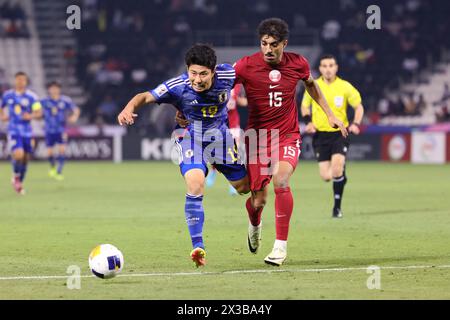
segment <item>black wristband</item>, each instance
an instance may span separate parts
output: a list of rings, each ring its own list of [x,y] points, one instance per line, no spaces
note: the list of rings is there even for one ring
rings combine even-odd
[[[359,129],[360,125],[360,124],[355,122],[352,122],[353,125],[356,125]]]
[[[312,119],[310,115],[306,115],[302,118],[304,119],[306,124],[310,123],[312,120]]]

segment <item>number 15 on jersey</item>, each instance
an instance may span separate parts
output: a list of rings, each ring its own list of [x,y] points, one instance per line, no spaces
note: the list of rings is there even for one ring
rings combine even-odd
[[[272,107],[281,107],[282,105],[282,92],[269,92],[269,106]]]

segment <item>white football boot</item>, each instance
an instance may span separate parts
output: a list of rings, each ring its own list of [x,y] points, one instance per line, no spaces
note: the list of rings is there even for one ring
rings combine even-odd
[[[248,247],[251,253],[256,254],[261,243],[262,227],[262,222],[257,226],[253,226],[249,221],[248,232]]]
[[[284,241],[276,240],[273,248],[271,253],[270,253],[264,258],[265,263],[276,266],[280,266],[283,264],[287,257],[287,241]]]

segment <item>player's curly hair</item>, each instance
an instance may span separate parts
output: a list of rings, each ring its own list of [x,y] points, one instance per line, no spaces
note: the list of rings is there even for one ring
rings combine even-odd
[[[195,64],[197,65],[204,66],[208,68],[213,71],[214,71],[217,61],[217,57],[214,49],[210,46],[206,44],[194,44],[186,53],[185,58],[185,62],[188,67]]]
[[[262,21],[259,25],[257,30],[260,40],[265,34],[272,37],[279,41],[282,41],[288,39],[289,33],[289,28],[287,23],[283,20],[279,18],[269,18]]]

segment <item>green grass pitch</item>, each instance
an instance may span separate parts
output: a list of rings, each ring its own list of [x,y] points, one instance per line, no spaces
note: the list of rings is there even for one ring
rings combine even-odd
[[[191,245],[184,219],[184,183],[176,166],[170,163],[128,162],[122,164],[68,162],[63,183],[48,178],[46,163],[31,163],[26,183],[27,195],[18,197],[9,185],[10,165],[3,161],[0,165],[0,299],[417,299],[450,299],[450,167],[383,163],[349,163],[347,170],[349,179],[344,195],[343,206],[344,220],[331,219],[332,194],[331,185],[319,180],[317,163],[301,161],[291,181],[295,202],[290,232],[287,263],[280,268],[264,265],[263,258],[270,251],[274,238],[274,197],[272,189],[263,216],[263,238],[261,250],[257,255],[249,254],[246,245],[247,215],[244,208],[246,197],[230,196],[224,178],[219,176],[215,187],[206,190],[204,203],[206,218],[204,229],[207,253],[207,267],[197,270],[189,258]],[[69,265],[80,265],[83,276],[90,275],[87,261],[90,250],[99,243],[114,243],[123,253],[126,261],[121,276],[107,281],[92,277],[83,277],[80,289],[69,290],[66,285],[66,271]],[[365,269],[371,265],[381,266],[381,288],[369,290],[366,285],[369,275]],[[63,276],[59,278],[34,278],[38,276]]]

